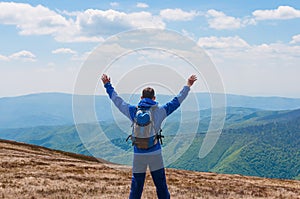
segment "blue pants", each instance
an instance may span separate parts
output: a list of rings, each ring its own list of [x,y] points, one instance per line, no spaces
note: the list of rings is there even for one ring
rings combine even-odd
[[[151,174],[153,180],[156,187],[156,189],[157,195],[159,199],[170,199],[170,195],[168,189],[166,181],[165,171],[164,168],[154,171],[152,171]],[[129,199],[140,199],[142,195],[144,184],[146,173],[133,173],[131,187]]]
[[[147,167],[149,167],[152,178],[156,188],[157,195],[159,199],[168,199],[171,197],[170,196],[167,185],[165,172],[161,150],[157,150],[152,152],[146,153],[134,153],[132,173],[132,180],[130,194],[129,199],[140,199],[142,195],[146,173]]]

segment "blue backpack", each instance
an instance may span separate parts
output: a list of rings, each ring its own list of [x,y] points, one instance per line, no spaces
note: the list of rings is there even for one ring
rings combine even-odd
[[[161,134],[161,129],[157,132],[154,127],[153,112],[152,114],[154,107],[148,108],[148,109],[140,107],[137,107],[137,111],[134,118],[132,126],[132,134],[128,136],[126,140],[127,142],[129,138],[131,138],[132,144],[138,148],[142,149],[146,149],[150,148],[156,144],[158,140],[160,140],[162,144],[161,138],[163,137]]]

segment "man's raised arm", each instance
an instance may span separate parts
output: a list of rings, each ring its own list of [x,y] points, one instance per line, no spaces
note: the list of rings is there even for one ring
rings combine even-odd
[[[132,106],[124,101],[117,93],[114,89],[111,83],[110,77],[105,74],[103,74],[101,78],[102,81],[110,98],[113,102],[115,105],[119,110],[121,112],[131,120],[132,120],[133,116],[129,114],[131,113],[130,109],[134,109],[135,107],[136,106]]]
[[[185,98],[187,97],[188,93],[190,90],[190,88],[194,83],[197,79],[197,77],[196,75],[192,75],[188,78],[187,83],[176,97],[173,98],[170,102],[166,103],[163,107],[165,108],[167,116],[169,115],[177,109]]]

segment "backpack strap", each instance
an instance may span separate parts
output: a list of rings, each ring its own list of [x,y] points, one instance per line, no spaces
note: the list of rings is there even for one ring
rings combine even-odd
[[[156,135],[156,139],[160,141],[161,144],[163,144],[162,139],[163,138],[165,137],[161,134],[162,130],[161,128],[158,133]]]
[[[126,143],[129,139],[130,138],[131,140],[132,135],[129,135],[126,140]]]

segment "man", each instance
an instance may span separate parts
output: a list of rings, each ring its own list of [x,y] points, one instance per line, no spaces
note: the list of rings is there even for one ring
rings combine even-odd
[[[104,73],[101,78],[102,81],[110,98],[119,110],[133,122],[135,121],[136,114],[139,107],[147,109],[152,109],[153,125],[155,132],[160,132],[161,124],[165,118],[178,108],[182,102],[186,97],[191,87],[197,79],[196,75],[192,75],[188,78],[187,83],[176,97],[175,97],[169,102],[161,106],[160,107],[156,101],[155,92],[153,88],[148,87],[143,90],[142,93],[141,99],[137,106],[126,103],[116,92],[112,86],[110,78]],[[146,174],[147,166],[149,166],[152,178],[156,187],[157,195],[159,199],[169,199],[170,195],[168,190],[162,156],[161,149],[161,145],[159,141],[156,141],[152,147],[146,149],[144,148],[140,148],[134,144],[134,153],[132,173],[132,180],[130,192],[129,199],[140,199],[142,195],[143,188]]]

